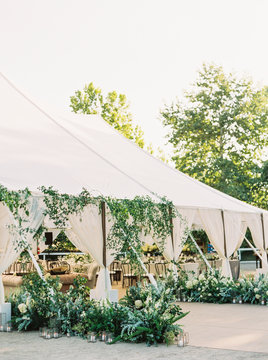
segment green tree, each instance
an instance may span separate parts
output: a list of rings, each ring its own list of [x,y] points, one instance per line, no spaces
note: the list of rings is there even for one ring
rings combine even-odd
[[[119,94],[115,91],[109,92],[105,97],[102,93],[101,89],[94,87],[93,82],[85,86],[82,92],[79,90],[75,92],[75,95],[70,97],[72,111],[76,113],[93,114],[100,114],[103,118],[106,121],[127,138],[134,141],[136,144],[142,148],[144,147],[144,134],[140,127],[134,124],[131,113],[129,111],[129,103],[128,103],[125,95]]]
[[[260,176],[260,167],[263,150],[267,144],[268,116],[268,99],[267,88],[256,89],[251,80],[237,77],[232,74],[226,74],[220,66],[204,64],[199,72],[198,77],[190,91],[184,93],[184,101],[178,101],[169,106],[165,105],[160,114],[164,125],[169,127],[168,140],[173,146],[174,150],[173,159],[178,169],[203,182],[242,200],[253,201],[251,190]]]

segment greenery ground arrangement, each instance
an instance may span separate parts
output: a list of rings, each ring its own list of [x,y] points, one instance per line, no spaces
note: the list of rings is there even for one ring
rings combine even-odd
[[[146,283],[131,287],[127,291],[126,295],[117,303],[111,303],[105,300],[101,301],[90,300],[90,289],[84,286],[86,279],[79,277],[66,293],[60,292],[61,286],[58,278],[53,278],[46,276],[46,283],[35,273],[25,276],[22,288],[19,293],[11,295],[9,300],[12,305],[12,319],[14,328],[21,330],[36,330],[44,326],[52,327],[58,322],[63,334],[75,335],[86,339],[88,333],[93,332],[99,334],[103,331],[111,333],[113,337],[113,343],[120,341],[133,342],[137,343],[144,342],[148,345],[160,343],[173,344],[176,336],[182,331],[182,327],[177,323],[188,313],[184,313],[176,301],[219,303],[244,303],[268,305],[268,276],[242,278],[236,281],[223,277],[217,269],[207,273],[203,273],[197,277],[189,276],[184,272],[180,271],[178,278],[170,276],[165,280],[157,281],[157,287]]]

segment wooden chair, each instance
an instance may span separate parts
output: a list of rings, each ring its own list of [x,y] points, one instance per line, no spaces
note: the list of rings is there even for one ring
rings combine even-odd
[[[135,285],[137,283],[137,279],[138,277],[135,273],[134,269],[133,269],[131,264],[127,263],[123,263],[121,264],[122,274],[122,287],[125,287],[126,281],[128,285],[126,286],[132,286],[134,283],[135,281]]]

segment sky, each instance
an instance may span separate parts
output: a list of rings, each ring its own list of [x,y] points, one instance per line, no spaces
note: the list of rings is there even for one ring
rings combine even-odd
[[[0,71],[22,90],[45,106],[60,110],[69,110],[69,98],[77,90],[92,82],[104,92],[115,90],[126,95],[129,101],[134,120],[144,130],[146,142],[164,148],[166,142],[165,135],[166,131],[161,124],[159,114],[164,105],[181,98],[184,92],[196,78],[198,69],[206,62],[222,65],[226,71],[236,72],[243,76],[251,76],[258,85],[268,85],[268,48],[267,44],[268,26],[267,18],[268,8],[268,0],[109,0],[0,0]]]

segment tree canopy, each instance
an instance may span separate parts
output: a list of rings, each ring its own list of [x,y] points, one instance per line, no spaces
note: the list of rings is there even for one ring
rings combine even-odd
[[[268,138],[268,99],[267,88],[257,89],[251,80],[246,78],[239,78],[232,74],[226,74],[221,66],[204,64],[192,88],[184,94],[184,99],[165,106],[161,113],[163,124],[169,128],[168,141],[173,145],[174,153],[173,159],[178,169],[203,182],[242,200],[257,203],[253,198],[252,189],[260,179],[262,171],[262,158]]]
[[[129,111],[129,104],[125,95],[123,94],[119,94],[115,91],[111,91],[105,97],[100,88],[95,87],[92,82],[88,85],[85,85],[83,91],[77,90],[74,95],[70,98],[71,103],[70,106],[75,113],[94,114],[100,114],[103,118],[106,121],[127,138],[133,140],[136,144],[142,148],[144,147],[144,134],[141,128],[133,123],[132,115]]]

